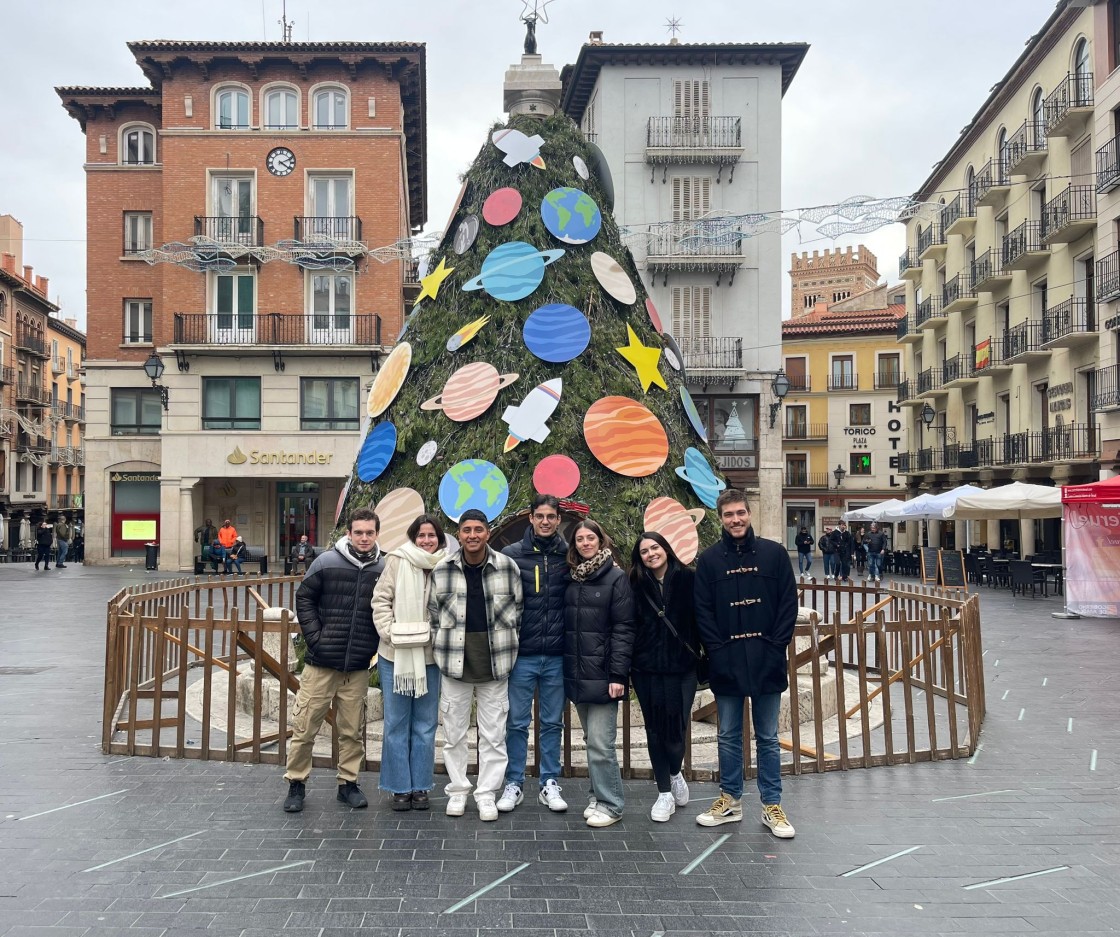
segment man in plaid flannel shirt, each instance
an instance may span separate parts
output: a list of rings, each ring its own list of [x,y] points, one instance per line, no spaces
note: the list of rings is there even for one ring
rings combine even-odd
[[[463,550],[439,562],[432,571],[428,610],[433,629],[434,660],[442,675],[440,710],[445,733],[444,762],[449,778],[447,816],[463,816],[472,786],[467,777],[468,748],[467,737],[473,700],[477,711],[479,772],[473,795],[482,821],[497,820],[496,795],[502,786],[507,765],[506,726],[508,711],[508,677],[517,658],[522,592],[519,568],[511,559],[488,548],[490,532],[485,514],[472,508],[459,517],[459,539]]]

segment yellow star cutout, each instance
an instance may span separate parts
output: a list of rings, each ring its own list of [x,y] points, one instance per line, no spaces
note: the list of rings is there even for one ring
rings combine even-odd
[[[421,279],[422,289],[417,299],[417,303],[425,297],[436,299],[440,287],[445,279],[453,272],[455,268],[446,268],[445,259],[441,259],[439,265],[431,272]]]
[[[642,344],[632,327],[627,325],[629,345],[614,349],[635,368],[644,391],[647,392],[651,384],[656,384],[663,389],[667,389],[667,384],[658,369],[658,363],[662,352],[660,348],[649,347]]]

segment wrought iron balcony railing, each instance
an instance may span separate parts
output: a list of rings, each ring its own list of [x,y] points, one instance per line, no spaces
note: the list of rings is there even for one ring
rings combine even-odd
[[[991,281],[1004,277],[1001,251],[992,249],[988,249],[974,259],[970,266],[970,277],[973,289],[978,291],[990,285]]]
[[[739,222],[731,223],[717,219],[706,220],[702,219],[661,225],[647,236],[647,257],[690,259],[740,257],[743,253],[743,240]]]
[[[341,345],[376,346],[381,345],[381,318],[375,314],[321,313],[251,313],[246,315],[214,313],[175,313],[173,344],[188,345],[206,345],[237,344],[271,346],[317,345],[337,346]]]
[[[900,404],[914,398],[917,394],[916,381],[905,379],[899,382],[897,399]]]
[[[903,251],[899,259],[899,276],[904,278],[908,271],[920,270],[922,265],[919,259],[919,250],[910,248]]]
[[[1116,135],[1096,151],[1096,187],[1098,194],[1105,194],[1120,186],[1120,135]]]
[[[917,393],[920,394],[938,390],[943,386],[944,380],[943,368],[929,368],[919,373],[917,381]]]
[[[1004,148],[1004,162],[1009,172],[1013,171],[1027,159],[1044,155],[1047,149],[1046,124],[1044,120],[1038,121],[1028,119],[1007,141]]]
[[[1094,411],[1110,409],[1120,407],[1120,365],[1113,365],[1097,369],[1094,373],[1094,392],[1091,402],[1091,406]]]
[[[14,342],[16,349],[33,353],[38,357],[49,358],[49,353],[44,339],[40,334],[20,325],[16,330]]]
[[[236,244],[245,247],[258,247],[264,245],[264,222],[259,216],[194,216],[194,233],[196,237],[205,237],[219,243]]]
[[[786,374],[787,377],[790,382],[790,393],[806,393],[811,391],[811,379],[808,374],[796,375]]]
[[[0,368],[0,386],[7,384],[15,383],[16,373],[13,367],[5,366]]]
[[[743,370],[742,338],[717,336],[677,340],[678,346],[685,357],[685,365],[686,371],[706,372],[717,371],[737,372]]]
[[[943,307],[947,307],[962,300],[974,298],[975,294],[969,273],[963,272],[957,274],[945,283],[942,293],[942,301]]]
[[[52,399],[51,392],[44,386],[19,379],[16,384],[15,395],[17,402],[30,403],[40,405],[49,405]]]
[[[917,305],[915,321],[919,327],[924,323],[933,318],[939,318],[942,314],[942,304],[940,298],[934,297],[929,297]]]
[[[294,220],[294,240],[310,243],[357,242],[362,241],[362,222],[360,217],[354,216],[347,217],[323,216],[296,216]]]
[[[1096,261],[1096,274],[1094,285],[1097,302],[1110,301],[1120,297],[1120,252],[1114,251]]]
[[[932,223],[929,226],[919,232],[917,246],[917,251],[920,258],[928,250],[935,247],[945,246],[946,242],[944,232],[940,224]]]
[[[874,372],[874,389],[878,390],[885,389],[894,389],[896,390],[902,378],[898,370],[891,368]]]
[[[828,435],[828,423],[790,423],[786,422],[783,427],[783,440],[797,441],[827,439]]]
[[[1100,443],[1099,432],[1094,424],[1062,424],[1028,434],[1027,461],[1035,463],[1094,460],[1100,457]]]
[[[975,186],[971,189],[960,193],[941,210],[941,227],[944,232],[949,233],[951,228],[959,221],[963,219],[975,219]]]
[[[1047,134],[1053,134],[1060,129],[1073,110],[1081,109],[1091,109],[1094,103],[1094,82],[1092,73],[1067,73],[1064,79],[1045,99],[1044,106]]]
[[[783,480],[785,488],[814,489],[827,489],[829,485],[829,472],[824,472],[792,471],[787,467]]]
[[[829,374],[827,387],[829,391],[844,390],[857,390],[859,387],[858,375],[854,373],[842,372],[834,372]]]
[[[1096,192],[1092,186],[1084,185],[1069,185],[1043,207],[1042,224],[1042,237],[1046,239],[1060,237],[1072,227],[1077,231],[1087,230],[1095,225],[1097,213],[1096,206]]]
[[[1013,268],[1021,266],[1027,255],[1048,250],[1042,239],[1042,222],[1036,221],[1026,221],[1004,236],[1002,246],[1002,260],[1004,268]]]
[[[650,149],[738,149],[742,148],[741,118],[734,116],[710,116],[706,117],[650,117],[648,121],[646,146]]]
[[[1039,320],[1029,320],[1020,323],[1006,330],[1003,337],[1003,352],[1005,361],[1010,362],[1014,359],[1028,353],[1042,350],[1043,340],[1043,322]]]
[[[1005,189],[1009,184],[1007,168],[1001,154],[989,160],[975,176],[975,196],[978,204],[988,204],[989,196],[995,198],[996,193]]]
[[[1096,332],[1095,311],[1095,304],[1086,298],[1071,298],[1047,310],[1043,317],[1042,342],[1045,344],[1076,335],[1090,335]]]

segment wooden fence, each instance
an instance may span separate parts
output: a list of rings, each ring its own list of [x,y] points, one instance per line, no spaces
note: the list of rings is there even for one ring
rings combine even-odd
[[[789,660],[792,716],[782,736],[783,772],[794,774],[965,757],[974,753],[985,709],[978,595],[895,585],[880,589],[812,583],[799,584],[800,604],[814,613],[797,626]],[[107,753],[283,764],[287,755],[289,694],[298,691],[298,677],[289,672],[291,635],[299,630],[282,611],[279,620],[266,620],[266,608],[291,609],[301,576],[263,576],[229,582],[186,579],[154,583],[123,590],[108,602],[102,749]],[[713,702],[696,707],[685,772],[694,779],[718,778]],[[625,777],[651,777],[636,703],[622,706],[619,759]],[[587,774],[570,706],[563,735],[565,776]],[[337,756],[337,733],[332,731],[332,753],[315,755],[314,764],[327,768]],[[744,745],[747,776],[753,776],[752,745]],[[264,699],[269,693],[279,704],[266,719]],[[365,767],[376,771],[380,761],[370,749]],[[187,711],[188,694],[196,701],[193,715]]]

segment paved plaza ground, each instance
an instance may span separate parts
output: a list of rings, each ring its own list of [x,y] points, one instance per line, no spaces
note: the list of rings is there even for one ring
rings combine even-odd
[[[393,814],[368,776],[369,810],[351,811],[335,801],[333,772],[315,771],[304,813],[286,816],[279,807],[286,789],[277,767],[106,756],[99,750],[105,602],[119,588],[160,574],[78,566],[47,573],[20,564],[0,566],[0,930],[2,937],[209,935],[307,937],[507,933],[532,937],[594,933],[606,935],[994,935],[1120,933],[1120,621],[1052,619],[1062,600],[1013,598],[1005,591],[981,590],[988,706],[979,753],[966,760],[788,778],[783,800],[798,833],[793,841],[777,841],[759,824],[752,790],[743,824],[705,830],[692,819],[717,792],[712,784],[693,784],[694,803],[662,825],[648,819],[655,792],[651,782],[629,782],[624,822],[605,830],[590,830],[581,819],[585,781],[568,780],[565,793],[574,808],[562,816],[530,802],[494,823],[444,817],[442,793],[428,813]]]

